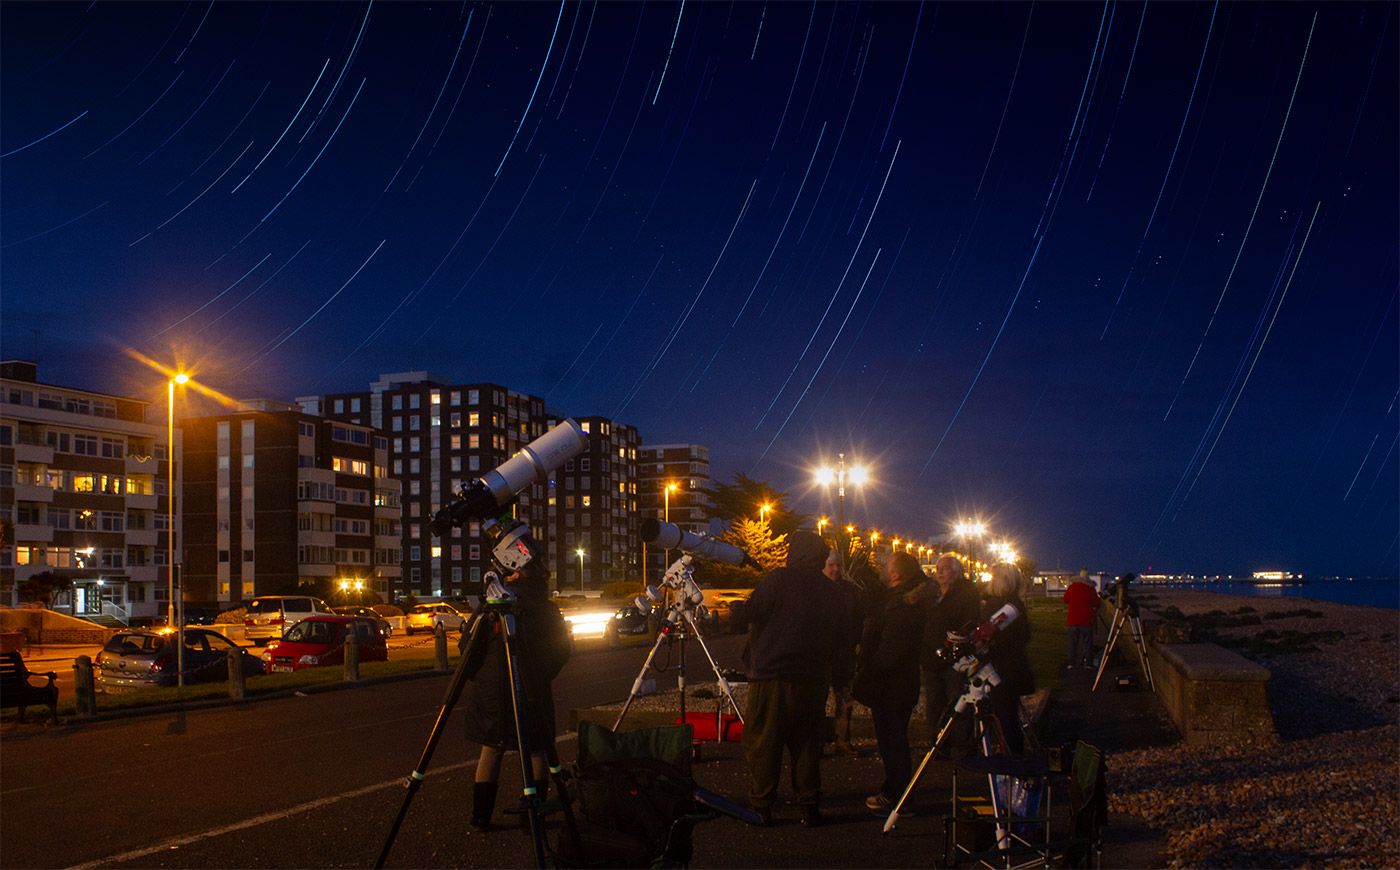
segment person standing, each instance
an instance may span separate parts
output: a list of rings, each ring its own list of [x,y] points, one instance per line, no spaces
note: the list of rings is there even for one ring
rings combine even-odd
[[[978,619],[979,601],[977,589],[967,577],[961,559],[946,553],[935,562],[934,573],[938,595],[928,609],[919,659],[922,685],[925,699],[925,711],[931,739],[936,739],[943,722],[944,715],[965,690],[966,675],[954,670],[953,663],[939,656],[950,632],[965,632]],[[939,752],[942,757],[959,758],[968,755],[972,747],[974,725],[970,711],[963,711],[949,728]]]
[[[766,825],[770,823],[785,751],[791,757],[792,783],[803,826],[822,825],[820,763],[826,702],[837,644],[830,642],[841,632],[842,620],[836,584],[822,572],[830,548],[816,533],[800,530],[790,535],[786,565],[768,572],[747,600],[733,603],[730,612],[736,625],[749,627],[743,658],[749,682],[742,742],[751,779],[749,803]]]
[[[517,634],[513,644],[521,669],[526,722],[522,723],[531,749],[532,771],[542,799],[548,788],[546,750],[554,742],[556,729],[552,681],[567,661],[572,650],[570,631],[557,606],[548,599],[548,570],[528,570],[507,575],[506,586],[514,595]],[[474,670],[467,675],[473,680],[464,715],[467,739],[482,745],[474,777],[472,811],[468,822],[474,830],[489,831],[498,791],[498,779],[504,752],[518,749],[512,703],[512,690],[500,620],[492,628]],[[472,633],[465,628],[459,646],[465,652]]]
[[[854,698],[871,709],[872,721],[885,775],[879,791],[866,800],[867,807],[877,813],[886,812],[903,793],[912,776],[908,724],[919,695],[919,657],[930,590],[917,558],[906,552],[895,552],[887,560],[881,577],[886,587],[884,595],[870,610],[861,640],[852,692]]]
[[[1071,669],[1077,667],[1092,668],[1094,626],[1099,597],[1089,578],[1088,569],[1084,568],[1062,595],[1067,608],[1067,654],[1066,667]]]
[[[1014,620],[992,633],[988,642],[987,660],[995,669],[1001,682],[992,687],[982,703],[982,711],[994,717],[1001,731],[1002,751],[1018,756],[1024,752],[1024,738],[1020,722],[1020,697],[1034,692],[1034,680],[1027,652],[1031,631],[1028,615],[1020,594],[1022,579],[1020,571],[1014,564],[1003,562],[992,567],[989,594],[982,600],[981,619],[986,621],[1008,604],[1017,610]]]
[[[833,550],[828,554],[823,573],[835,583],[842,620],[842,631],[838,639],[832,669],[832,684],[836,751],[845,754],[854,754],[856,750],[851,741],[852,702],[850,688],[854,670],[855,653],[863,628],[865,608],[862,594],[851,581],[841,576],[838,554]]]

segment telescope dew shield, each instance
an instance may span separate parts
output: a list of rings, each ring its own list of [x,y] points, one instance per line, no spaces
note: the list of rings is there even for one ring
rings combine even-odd
[[[750,560],[746,551],[736,546],[685,531],[675,525],[649,517],[641,523],[640,534],[644,543],[665,549],[678,548],[692,555],[739,567]]]
[[[547,476],[586,449],[589,440],[580,425],[572,419],[566,419],[526,446],[513,457],[467,486],[462,487],[459,500],[440,509],[433,517],[430,524],[432,531],[440,536],[453,526],[459,526],[468,519],[481,519],[510,504],[517,494],[533,483],[544,480]]]
[[[587,446],[587,436],[574,420],[566,419],[539,438],[522,448],[519,453],[495,469],[482,476],[481,480],[499,505],[507,504],[514,496],[532,483],[545,479],[549,474],[583,451]]]

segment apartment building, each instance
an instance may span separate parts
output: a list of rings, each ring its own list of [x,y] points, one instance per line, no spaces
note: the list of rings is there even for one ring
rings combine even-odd
[[[401,542],[403,557],[401,580],[391,589],[394,599],[411,593],[419,597],[460,597],[481,594],[483,575],[490,569],[489,540],[482,535],[479,522],[473,521],[438,538],[429,526],[433,513],[455,500],[461,487],[501,464],[547,430],[549,421],[542,399],[491,383],[452,384],[448,378],[424,371],[381,374],[368,391],[299,397],[296,402],[309,414],[370,427],[388,440],[389,475],[402,483]],[[528,523],[546,553],[552,550],[547,508],[548,482],[538,482],[521,491],[514,507],[515,515]]]
[[[186,446],[185,510],[187,602],[221,607],[258,596],[292,594],[300,589],[330,600],[372,601],[366,590],[387,602],[400,577],[400,482],[389,476],[388,441],[368,426],[323,419],[288,403],[259,399],[242,402],[238,411],[181,420]]]
[[[555,587],[562,591],[598,590],[611,582],[641,580],[641,542],[639,537],[637,464],[640,445],[636,428],[601,417],[573,417],[589,436],[588,448],[555,472],[550,501],[551,538],[560,544],[550,552]]]
[[[0,361],[0,517],[8,528],[0,549],[0,599],[16,604],[19,584],[46,570],[73,582],[71,587],[54,598],[54,609],[110,623],[149,623],[164,617],[169,599],[170,518],[173,513],[174,547],[181,546],[179,432],[175,431],[175,501],[172,512],[168,486],[172,473],[167,422],[148,423],[148,400],[38,382],[37,363],[23,360]]]
[[[649,445],[640,448],[637,469],[640,519],[651,518],[667,521],[691,533],[709,535],[712,530],[708,511],[712,503],[706,493],[711,485],[708,447],[702,445],[674,443]],[[663,575],[666,568],[664,551],[650,552],[646,554],[648,579],[652,582]]]

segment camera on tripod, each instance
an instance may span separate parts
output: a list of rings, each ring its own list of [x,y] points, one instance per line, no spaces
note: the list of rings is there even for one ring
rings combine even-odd
[[[1119,609],[1126,612],[1129,617],[1137,617],[1139,612],[1138,606],[1128,593],[1129,584],[1136,579],[1136,575],[1132,573],[1122,574],[1119,579],[1100,592],[1100,597],[1105,600],[1113,600]]]

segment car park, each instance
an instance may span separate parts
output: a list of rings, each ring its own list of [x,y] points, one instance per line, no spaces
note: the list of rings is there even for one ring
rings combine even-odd
[[[387,638],[392,636],[393,625],[389,620],[370,608],[359,605],[349,605],[332,608],[335,613],[342,615],[363,617],[377,624],[383,634]]]
[[[268,673],[289,672],[314,667],[343,664],[348,632],[355,634],[360,662],[388,661],[386,639],[372,620],[359,617],[331,614],[311,616],[300,621],[287,630],[282,639],[271,643],[261,656]]]
[[[94,663],[95,686],[101,691],[111,693],[136,689],[177,685],[180,665],[178,633],[170,630],[123,630],[113,635],[98,654]],[[183,631],[185,683],[220,681],[228,678],[228,661],[230,654],[241,657],[244,678],[264,673],[264,664],[257,657],[216,631],[188,627]]]
[[[410,635],[420,631],[435,632],[439,624],[449,631],[462,631],[472,612],[466,605],[445,601],[415,605],[406,611],[405,632]]]
[[[259,596],[250,601],[246,609],[244,622],[245,636],[257,646],[263,646],[270,640],[281,638],[286,630],[302,619],[315,615],[329,615],[333,610],[321,599],[310,596]]]

